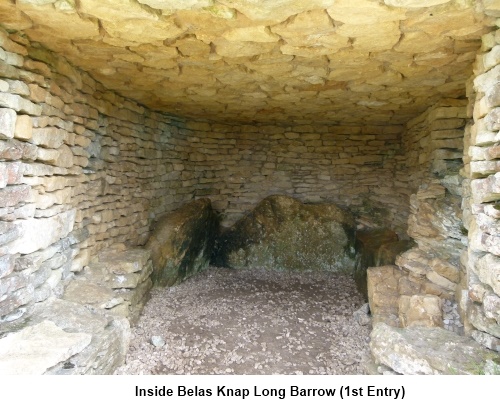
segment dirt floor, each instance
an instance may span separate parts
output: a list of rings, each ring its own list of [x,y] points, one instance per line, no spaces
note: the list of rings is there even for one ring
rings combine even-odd
[[[258,270],[237,270],[211,268],[176,287],[153,289],[152,295],[137,325],[133,328],[131,345],[126,364],[117,370],[117,374],[364,374],[363,360],[368,352],[370,326],[361,326],[353,319],[353,314],[364,302],[362,297],[356,290],[353,280],[345,275],[328,273],[269,272]]]

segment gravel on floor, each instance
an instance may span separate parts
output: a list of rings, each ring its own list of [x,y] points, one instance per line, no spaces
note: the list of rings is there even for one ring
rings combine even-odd
[[[294,374],[364,374],[363,362],[369,352],[368,344],[371,325],[360,325],[352,315],[364,302],[351,277],[341,274],[305,272],[277,272],[258,270],[235,270],[212,267],[177,286],[153,289],[149,300],[138,323],[132,330],[131,346],[125,363],[114,374],[269,374],[289,375]]]

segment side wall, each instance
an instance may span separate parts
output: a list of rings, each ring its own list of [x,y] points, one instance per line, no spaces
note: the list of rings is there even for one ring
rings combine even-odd
[[[178,130],[179,123],[163,115],[154,113],[103,88],[86,74],[76,70],[64,60],[28,42],[23,36],[0,30],[0,328],[26,314],[33,304],[61,294],[65,280],[89,263],[102,248],[121,241],[132,246],[144,243],[155,218],[192,199],[194,188],[183,184],[184,164],[189,158],[186,135]]]
[[[467,198],[464,202],[464,223],[469,232],[468,256],[463,258],[467,268],[468,282],[463,304],[470,322],[468,326],[473,338],[489,348],[500,351],[500,173],[500,88],[500,30],[483,36],[482,54],[478,55],[475,70],[475,78],[470,93],[471,105],[473,109],[474,124],[466,134],[467,153],[464,159],[465,164]]]

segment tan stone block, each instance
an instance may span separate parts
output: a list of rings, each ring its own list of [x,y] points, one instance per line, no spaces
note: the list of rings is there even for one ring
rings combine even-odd
[[[162,21],[154,22],[149,21],[147,30],[144,29],[143,25],[139,24],[134,20],[126,19],[128,20],[110,21],[105,21],[102,23],[104,28],[109,34],[110,36],[124,40],[132,41],[135,43],[146,43],[174,38],[181,34],[184,31],[172,22],[166,22]]]
[[[388,7],[369,0],[336,0],[334,6],[326,10],[333,20],[342,22],[346,24],[373,24],[381,22],[402,20],[406,18],[405,10]]]
[[[0,139],[9,139],[14,137],[17,119],[16,113],[13,109],[9,108],[0,108]]]
[[[234,58],[246,56],[253,56],[272,51],[275,45],[273,43],[251,42],[246,41],[244,42],[238,42],[228,41],[224,39],[220,39],[215,41],[214,40],[215,50],[218,55],[230,58]]]
[[[269,27],[263,26],[251,26],[249,27],[235,28],[225,32],[222,36],[228,41],[241,42],[245,42],[249,41],[254,42],[276,42],[281,38],[277,35],[272,33],[269,29]]]
[[[17,118],[14,133],[14,137],[21,140],[30,140],[32,136],[33,125],[31,117],[27,115],[18,115]]]
[[[401,34],[398,22],[385,22],[371,25],[355,25],[347,24],[343,25],[336,30],[337,33],[345,37],[354,38],[353,49],[359,52],[363,52],[365,51],[372,52],[381,51],[392,48],[399,41]]]
[[[275,0],[264,7],[258,2],[246,0],[239,0],[228,2],[228,6],[236,9],[241,13],[250,19],[256,21],[265,21],[269,23],[276,23],[286,20],[288,17],[293,16],[312,10],[324,9],[331,4],[331,0],[310,0],[306,1],[302,0]]]
[[[451,46],[453,42],[449,37],[432,36],[424,32],[417,31],[404,33],[399,43],[393,48],[397,51],[411,54],[432,52],[433,51],[440,48],[447,48]]]
[[[105,21],[122,21],[127,19],[136,20],[144,19],[151,21],[157,21],[159,18],[159,13],[153,11],[132,0],[83,0],[78,3],[78,10],[83,13]]]
[[[422,8],[434,6],[447,3],[452,0],[384,0],[384,3],[390,6],[404,8]]]
[[[214,2],[210,0],[185,0],[181,1],[175,0],[139,0],[139,3],[145,4],[153,8],[167,10],[191,10],[210,7]]]
[[[432,327],[442,327],[443,323],[442,306],[442,300],[438,297],[431,295],[418,295],[406,296],[404,295],[399,298],[399,318],[402,326],[405,327],[419,326]]]

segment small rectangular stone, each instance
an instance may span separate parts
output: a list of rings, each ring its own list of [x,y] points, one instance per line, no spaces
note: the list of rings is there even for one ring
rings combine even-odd
[[[11,207],[16,205],[21,202],[28,200],[30,195],[30,191],[31,187],[27,185],[19,185],[15,186],[8,186],[0,190],[0,207]]]
[[[7,276],[13,272],[15,265],[15,256],[13,255],[2,255],[4,256],[0,256],[0,278],[6,277]]]
[[[30,101],[23,98],[18,95],[6,93],[0,93],[0,106],[10,108],[18,112],[37,116],[41,115],[42,111],[42,107],[33,103]]]
[[[14,138],[22,140],[30,140],[32,136],[33,125],[31,117],[28,115],[18,115],[17,118],[14,133]]]
[[[48,148],[56,149],[62,145],[67,137],[67,132],[61,129],[53,127],[46,127],[44,128],[36,128],[32,130],[32,136],[31,140],[34,144]]]
[[[6,139],[10,139],[14,137],[16,122],[17,115],[14,109],[8,108],[0,108],[0,138]]]

